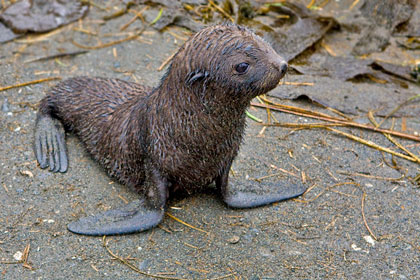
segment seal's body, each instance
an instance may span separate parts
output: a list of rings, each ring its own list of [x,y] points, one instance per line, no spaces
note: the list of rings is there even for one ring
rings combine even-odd
[[[300,195],[302,190],[282,192],[278,196],[257,194],[250,189],[248,194],[238,190],[228,184],[228,173],[233,160],[238,152],[245,126],[245,113],[251,99],[276,87],[287,70],[287,64],[266,42],[245,28],[235,25],[219,25],[204,29],[188,40],[175,55],[159,86],[153,89],[137,84],[116,79],[77,77],[61,82],[53,88],[41,102],[35,129],[35,153],[42,169],[50,166],[50,170],[63,172],[67,171],[67,156],[64,138],[64,130],[72,131],[78,136],[92,155],[111,175],[123,183],[138,190],[142,197],[140,201],[135,201],[119,210],[111,210],[93,217],[83,218],[69,225],[70,230],[77,233],[93,235],[118,234],[141,231],[154,226],[161,221],[168,196],[171,190],[182,188],[187,191],[215,182],[227,204],[234,207],[252,207]]]

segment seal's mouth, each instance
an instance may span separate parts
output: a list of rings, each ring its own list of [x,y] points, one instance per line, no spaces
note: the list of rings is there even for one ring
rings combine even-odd
[[[288,68],[288,63],[279,56],[275,57],[271,62],[273,68],[274,68],[273,70],[277,72],[278,77],[277,77],[279,81],[286,75]]]
[[[261,91],[256,94],[255,96],[262,95],[275,88],[279,85],[282,78],[286,75],[288,69],[288,65],[280,56],[279,58],[281,59],[276,59],[273,61],[271,61],[272,68],[271,69],[266,75],[262,81],[261,86],[262,84]]]

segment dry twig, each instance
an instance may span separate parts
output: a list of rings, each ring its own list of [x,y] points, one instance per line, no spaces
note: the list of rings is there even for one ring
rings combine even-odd
[[[208,0],[208,1],[210,4],[212,6],[219,12],[224,16],[227,18],[233,23],[235,22],[235,20],[221,8],[217,5],[212,0]]]
[[[388,153],[405,159],[413,162],[417,162],[417,160],[416,159],[411,157],[394,151],[390,149],[376,144],[371,141],[362,139],[362,138],[356,136],[348,133],[328,127],[326,129],[334,132],[344,136],[361,143],[378,150],[383,151]]]
[[[108,248],[108,243],[106,239],[106,236],[103,236],[103,246],[112,257],[128,267],[134,271],[140,274],[153,278],[161,279],[176,280],[186,280],[188,279],[175,277],[167,276],[167,273],[160,273],[162,274],[166,274],[166,276],[162,275],[155,274],[151,274],[143,271],[139,269],[127,260],[127,259],[120,256],[111,251],[109,247]],[[210,279],[208,280],[218,280],[227,278],[232,276],[236,274],[235,273],[231,273],[222,276]]]
[[[107,244],[106,237],[107,236],[103,236],[103,245],[110,255],[114,258],[118,260],[125,265],[134,271],[143,275],[154,278],[163,279],[182,280],[184,280],[184,278],[172,277],[158,275],[154,274],[150,274],[139,269],[128,261],[120,256],[117,255],[111,251]]]
[[[415,159],[419,164],[420,162],[420,158],[413,153],[411,152],[403,146],[395,139],[389,134],[387,133],[383,133],[387,139],[399,148],[405,152],[410,156]],[[370,120],[375,126],[375,127],[379,127],[381,125],[377,123],[371,111],[369,111],[368,116]]]
[[[176,52],[175,52],[167,58],[159,67],[157,70],[159,71],[163,70],[164,67],[171,61],[174,56],[175,56]]]
[[[30,85],[44,82],[59,79],[61,79],[61,77],[47,77],[49,78],[40,79],[31,81],[18,84],[4,87],[0,87],[0,91],[4,91],[9,89],[21,87]]]
[[[208,234],[210,233],[201,229],[191,225],[170,214],[166,212],[165,214],[176,221],[184,225],[193,229],[204,233]]]
[[[365,191],[364,193],[363,191],[361,206],[362,215],[363,221],[369,233],[372,237],[373,238],[377,241],[378,240],[377,238],[372,231],[369,226],[366,219],[364,212],[364,203],[366,195]]]
[[[373,179],[389,181],[396,182],[400,181],[406,176],[402,175],[402,176],[398,178],[384,177],[377,176],[364,174],[363,173],[359,173],[355,172],[356,173],[351,173],[343,171],[337,171],[337,173],[348,176],[358,176]]]
[[[344,125],[354,127],[365,129],[377,132],[386,133],[403,138],[409,139],[415,141],[420,142],[420,137],[413,135],[391,130],[376,128],[370,125],[356,123],[356,122],[341,119],[329,116],[322,116],[320,112],[312,112],[298,107],[290,106],[284,106],[284,108],[278,106],[264,104],[260,104],[252,102],[251,105],[256,107],[267,108],[274,110],[292,114],[311,118],[318,119],[330,122]],[[280,126],[277,124],[268,124],[274,126]],[[287,107],[289,109],[284,109]]]
[[[132,40],[140,36],[149,25],[144,25],[139,31],[134,34],[127,37],[119,40],[113,41],[107,43],[101,44],[94,46],[89,46],[80,44],[73,40],[72,43],[76,46],[80,48],[92,50],[104,48],[112,46],[118,44],[128,41]]]

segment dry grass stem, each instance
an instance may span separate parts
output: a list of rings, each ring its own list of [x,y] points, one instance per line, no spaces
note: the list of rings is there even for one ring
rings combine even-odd
[[[23,264],[23,268],[24,267],[28,269],[33,270],[32,266],[30,264],[29,266],[28,260],[30,248],[30,244],[28,243],[24,250],[22,260]]]
[[[420,137],[413,135],[391,130],[376,128],[370,125],[356,123],[356,122],[340,119],[334,117],[328,116],[321,116],[319,112],[314,112],[297,107],[281,105],[283,106],[277,106],[264,104],[260,104],[252,102],[251,105],[256,107],[267,108],[267,107],[273,110],[279,111],[296,115],[317,119],[340,124],[348,126],[360,128],[369,130],[377,132],[386,133],[403,138],[408,139],[415,141],[420,142]],[[289,110],[284,108],[289,107]]]
[[[93,269],[97,272],[99,272],[99,270],[95,265],[91,263],[92,264],[90,264]]]
[[[235,21],[232,17],[221,8],[217,5],[211,0],[208,0],[209,4],[212,6],[220,13],[225,17],[229,19],[233,24]]]
[[[281,176],[284,174],[282,173],[276,173],[268,175],[267,175],[257,178],[250,179],[258,182],[260,182],[265,179],[268,178],[270,178],[276,176]]]
[[[127,37],[119,40],[113,41],[107,43],[101,44],[94,46],[89,46],[80,44],[73,40],[72,43],[76,46],[80,48],[92,50],[104,48],[119,44],[121,43],[135,39],[140,36],[143,32],[149,25],[145,25],[139,31],[134,34]]]
[[[306,173],[303,171],[301,171],[301,179],[303,184],[306,184],[307,180]]]
[[[172,233],[172,231],[163,226],[159,224],[158,227],[164,231],[170,234]]]
[[[191,225],[168,213],[164,213],[168,216],[178,222],[184,225],[193,229],[204,233],[208,234],[210,233],[201,229]]]
[[[385,121],[391,116],[397,112],[401,107],[415,99],[420,97],[420,94],[413,96],[409,98],[405,101],[397,106],[386,116],[385,117],[380,123],[375,126],[380,127],[383,123]]]
[[[413,162],[418,162],[415,158],[396,152],[390,149],[376,144],[371,141],[362,139],[362,138],[356,136],[348,133],[342,132],[342,131],[327,127],[326,129],[334,132],[341,135],[349,138],[363,144],[375,149],[400,157]]]
[[[324,40],[322,41],[321,42],[321,46],[332,56],[337,56],[337,55],[327,43],[326,44]]]
[[[293,82],[281,81],[280,84],[283,85],[287,85],[302,86],[312,86],[315,84],[311,82]]]
[[[348,176],[356,176],[368,178],[381,180],[397,182],[398,181],[400,181],[406,176],[402,175],[402,176],[398,178],[384,177],[377,176],[364,174],[362,173],[353,173],[342,171],[337,171],[337,173]]]
[[[366,74],[366,76],[374,82],[381,84],[385,84],[389,82],[386,80],[380,79],[370,74]]]
[[[291,111],[307,114],[317,116],[323,117],[336,120],[342,120],[342,119],[331,116],[330,115],[319,112],[317,112],[298,107],[294,106],[290,106],[278,103],[277,103],[262,96],[260,98],[267,103],[272,105],[275,107],[274,108],[270,106],[262,106],[260,107],[267,108],[268,108],[276,110],[276,108],[285,109]],[[253,105],[255,104],[250,104]],[[261,104],[264,105],[266,104]]]
[[[373,239],[377,241],[378,240],[377,238],[372,231],[369,226],[366,219],[364,212],[364,203],[366,195],[366,194],[367,193],[363,192],[361,205],[361,209],[363,221],[365,225],[365,226],[369,233],[372,237]]]
[[[108,243],[106,239],[106,236],[103,236],[103,245],[104,247],[111,256],[111,257],[125,265],[134,271],[145,276],[158,279],[179,280],[187,280],[189,279],[176,277],[168,276],[170,274],[174,274],[176,273],[170,272],[163,272],[155,274],[151,274],[143,271],[138,268],[127,260],[129,258],[124,258],[112,252],[108,246]],[[232,276],[236,274],[235,273],[232,273],[209,279],[207,280],[218,280],[227,278]],[[207,278],[202,278],[205,279]]]
[[[395,139],[389,134],[387,133],[383,133],[387,139],[399,148],[405,152],[410,156],[415,159],[419,164],[420,162],[420,158],[413,153],[411,152],[403,146]],[[369,111],[368,116],[370,120],[375,127],[379,127],[381,125],[377,123],[371,111]]]
[[[327,187],[318,194],[315,197],[308,200],[307,199],[301,200],[303,199],[294,199],[295,201],[304,203],[308,203],[312,202],[316,200],[322,195],[328,191],[336,187],[344,185],[353,185],[358,186],[360,185],[354,182],[341,182]],[[305,195],[317,185],[312,185],[303,195],[303,196]]]
[[[193,245],[186,242],[184,242],[182,243],[188,247],[198,250],[200,248],[198,247]]]
[[[323,105],[318,103],[319,105],[332,112],[342,117],[347,120],[351,121],[352,119],[352,118],[341,112],[340,111],[330,107],[327,107]]]
[[[218,277],[210,279],[208,280],[218,280],[225,279],[229,277],[233,276],[237,273],[232,273]]]
[[[309,4],[306,6],[308,9],[313,8],[311,7],[315,4],[316,0],[311,0]]]
[[[344,196],[355,198],[357,198],[359,197],[351,194],[350,194],[342,192],[336,190],[332,190],[330,191]]]
[[[25,37],[25,39],[14,40],[18,43],[28,44],[49,40],[50,37],[60,33],[70,26],[71,25],[66,25],[68,26],[63,26],[54,30],[43,34],[37,35],[30,35]]]
[[[9,89],[21,87],[30,85],[44,82],[54,80],[61,79],[61,77],[47,77],[49,78],[40,79],[31,81],[18,84],[4,87],[0,87],[0,91],[4,91]]]
[[[318,186],[315,184],[314,184],[308,188],[307,189],[302,195],[302,197],[303,197],[313,189]]]
[[[21,260],[13,261],[0,261],[0,264],[18,264],[22,263],[22,266],[27,269],[32,270],[34,269],[28,262],[29,253],[30,249],[30,244],[28,243],[25,248],[22,254],[22,256]],[[0,242],[0,244],[4,243],[5,242]]]
[[[271,167],[282,172],[294,177],[298,178],[300,177],[296,174],[291,172],[279,167],[276,166],[272,164],[269,166]]]
[[[120,28],[120,31],[124,31],[125,29],[139,18],[142,20],[142,13],[146,11],[149,7],[150,6],[145,6],[138,12],[133,10],[134,13],[135,13],[135,16],[133,17],[125,24]],[[128,10],[131,12],[132,10]]]
[[[118,196],[124,203],[128,204],[129,202],[127,199],[120,194],[118,194]]]
[[[74,52],[68,52],[57,54],[40,57],[24,61],[23,63],[26,64],[26,63],[30,63],[38,61],[43,61],[51,59],[54,59],[62,57],[66,57],[75,56],[80,54],[84,54],[88,52],[89,51],[78,51]]]
[[[323,190],[313,198],[309,200],[294,199],[294,200],[299,202],[306,203],[312,202],[319,198],[322,195],[328,191],[331,190],[336,187],[344,185],[353,185],[359,189],[363,192],[361,203],[361,209],[363,222],[369,233],[375,240],[378,240],[370,228],[367,222],[364,211],[364,206],[366,194],[365,192],[358,183],[352,182],[341,182],[343,183],[338,183],[330,186],[326,188]],[[309,188],[308,190],[302,195],[306,195],[309,191]],[[315,187],[310,187],[311,190]],[[353,196],[351,195],[346,194],[344,195]],[[341,194],[345,194],[344,193],[338,193]]]
[[[138,273],[152,278],[163,279],[182,280],[186,280],[183,278],[174,277],[155,275],[157,274],[150,274],[139,269],[128,261],[120,256],[117,255],[110,250],[107,244],[106,236],[103,236],[103,245],[110,255],[114,258],[118,260],[125,265],[134,271]]]
[[[90,0],[82,0],[79,2],[83,3],[86,3],[99,9],[104,11],[108,11],[108,9],[107,8],[100,5]]]
[[[324,128],[334,126],[347,126],[343,124],[329,123],[261,123],[261,125],[268,126],[285,127],[303,129],[320,128]]]
[[[188,39],[188,37],[184,37],[176,33],[169,30],[166,30],[164,31],[168,33],[177,39],[181,40],[182,41],[187,41]]]
[[[167,58],[158,68],[157,70],[160,71],[162,71],[165,66],[171,61],[174,56],[175,56],[176,52],[175,52]]]
[[[415,248],[419,251],[420,251],[420,246],[415,244],[414,243],[407,240],[400,236],[398,236],[398,240],[399,239],[404,242],[411,245],[411,246]]]
[[[357,5],[360,0],[355,0],[349,8],[349,10],[351,10]]]
[[[79,32],[94,36],[96,36],[99,34],[96,32],[85,29],[77,27],[76,27],[74,28],[73,29],[73,30]]]

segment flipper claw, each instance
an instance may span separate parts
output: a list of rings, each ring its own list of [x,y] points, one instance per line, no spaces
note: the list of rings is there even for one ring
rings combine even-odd
[[[35,154],[38,162],[41,168],[45,169],[48,165],[47,163],[46,156],[47,154],[45,137],[43,137],[41,136],[39,131],[36,131],[35,134]]]
[[[68,164],[67,152],[65,142],[65,135],[63,126],[58,119],[54,119],[48,115],[38,116],[35,131],[34,149],[37,160],[41,168],[45,168],[50,167],[50,171],[55,172],[67,172]]]

